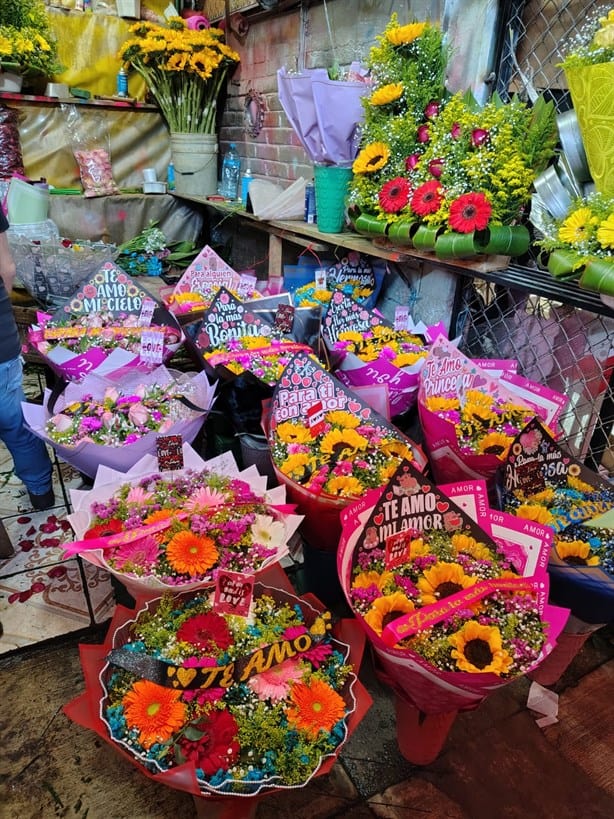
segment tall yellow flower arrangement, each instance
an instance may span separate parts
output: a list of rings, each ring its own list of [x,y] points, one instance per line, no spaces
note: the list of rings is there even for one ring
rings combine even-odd
[[[182,18],[174,17],[165,26],[144,21],[136,22],[130,29],[130,37],[120,49],[120,59],[140,74],[145,81],[171,131],[185,133],[213,134],[215,129],[217,101],[226,80],[240,59],[239,55],[224,42],[222,29],[213,28],[198,30],[190,30]]]

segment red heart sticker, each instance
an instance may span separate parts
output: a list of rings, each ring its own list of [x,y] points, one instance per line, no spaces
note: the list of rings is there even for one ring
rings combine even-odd
[[[447,511],[450,505],[446,502],[440,501],[441,502],[437,502],[437,510],[441,513],[443,513]]]
[[[379,526],[383,523],[384,517],[383,513],[379,513],[374,516],[373,520],[376,525]]]

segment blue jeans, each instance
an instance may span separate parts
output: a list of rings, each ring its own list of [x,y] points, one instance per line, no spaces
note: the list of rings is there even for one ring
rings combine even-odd
[[[23,369],[22,359],[19,357],[0,364],[0,436],[13,458],[15,475],[23,482],[30,493],[37,495],[43,495],[52,488],[52,464],[46,446],[42,440],[33,434],[25,424],[21,406],[21,402],[26,400],[22,385]]]

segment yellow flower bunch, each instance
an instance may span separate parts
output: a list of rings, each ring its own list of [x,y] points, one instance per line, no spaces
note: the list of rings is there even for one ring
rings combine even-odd
[[[606,63],[614,61],[614,8],[604,17],[589,16],[584,26],[572,41],[570,50],[562,63],[562,67],[566,70],[591,65]]]
[[[143,21],[136,22],[130,29],[131,36],[122,46],[119,56],[123,62],[130,65],[142,76],[172,131],[176,132],[212,134],[215,130],[216,106],[219,95],[230,71],[237,65],[240,59],[239,55],[223,41],[224,33],[221,29],[213,28],[192,31],[181,17],[172,17],[165,26]]]
[[[584,267],[593,260],[604,259],[614,262],[614,198],[597,193],[593,193],[584,198],[577,199],[571,206],[564,218],[551,220],[543,226],[545,234],[538,242],[544,251],[551,253],[555,251],[565,251],[574,271]]]
[[[34,75],[50,77],[61,72],[63,68],[57,60],[57,46],[52,33],[43,0],[3,0],[0,10],[0,70],[17,72],[27,77]]]

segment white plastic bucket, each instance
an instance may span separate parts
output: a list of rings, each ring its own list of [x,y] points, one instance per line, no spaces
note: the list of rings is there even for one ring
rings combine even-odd
[[[172,158],[175,171],[175,192],[179,194],[199,196],[203,197],[217,193],[218,165],[218,148],[217,135],[211,135],[194,133],[171,133],[170,137]]]

